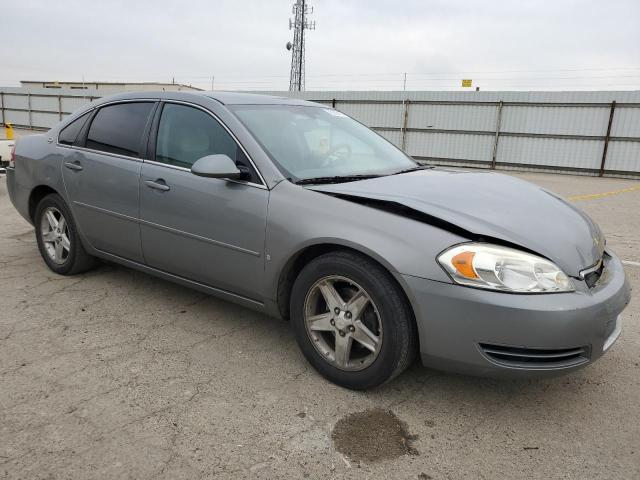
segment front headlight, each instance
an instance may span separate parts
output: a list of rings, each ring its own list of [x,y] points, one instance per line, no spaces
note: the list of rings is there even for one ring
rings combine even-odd
[[[489,244],[469,243],[452,247],[441,254],[437,260],[457,284],[487,289],[518,293],[546,293],[574,291],[573,285],[567,275],[555,264],[541,257],[510,248]]]

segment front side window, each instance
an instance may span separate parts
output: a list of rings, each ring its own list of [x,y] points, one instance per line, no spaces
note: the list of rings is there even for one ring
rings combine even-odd
[[[374,176],[391,174],[407,169],[417,168],[416,162],[396,147],[360,123],[333,109],[309,106],[277,105],[238,105],[230,107],[239,119],[249,130],[284,174],[293,180],[302,180],[320,177],[339,177],[369,175]]]
[[[246,164],[243,153],[235,141],[223,127],[210,115],[199,109],[187,106],[167,103],[163,109],[159,124],[156,146],[156,161],[189,169],[199,158],[215,154],[225,154],[237,163]]]
[[[111,105],[103,107],[98,111],[92,122],[87,136],[86,147],[93,149],[111,153],[135,157],[140,155],[142,147],[142,139],[149,115],[154,104],[150,102],[134,102]]]
[[[66,145],[73,145],[76,140],[78,135],[80,131],[83,127],[89,117],[89,113],[87,113],[73,121],[61,130],[58,137],[58,143]]]

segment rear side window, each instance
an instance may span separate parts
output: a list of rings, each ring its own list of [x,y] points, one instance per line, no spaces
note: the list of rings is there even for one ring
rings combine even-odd
[[[153,103],[149,102],[141,102],[139,103],[126,103],[107,106],[100,109],[92,121],[87,137],[86,147],[106,152],[135,157],[141,153],[143,134]]]
[[[58,138],[58,143],[66,145],[71,145],[75,142],[78,135],[81,130],[89,117],[89,113],[86,113],[72,122],[60,131]]]

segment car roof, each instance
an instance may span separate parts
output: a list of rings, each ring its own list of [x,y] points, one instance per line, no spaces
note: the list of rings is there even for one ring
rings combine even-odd
[[[318,103],[293,98],[289,98],[282,96],[258,94],[253,93],[214,91],[146,91],[136,92],[132,91],[103,97],[98,101],[101,103],[120,100],[145,99],[157,98],[169,100],[183,100],[187,101],[199,97],[206,97],[214,100],[224,105],[279,105],[324,106]]]
[[[202,92],[202,94],[216,100],[225,105],[260,104],[282,104],[305,105],[312,105],[316,106],[319,104],[298,99],[281,96],[238,92]]]

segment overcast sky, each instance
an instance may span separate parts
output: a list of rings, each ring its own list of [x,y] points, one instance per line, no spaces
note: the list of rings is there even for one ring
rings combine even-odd
[[[484,90],[511,89],[640,89],[640,0],[510,0],[463,0],[310,0],[317,29],[307,33],[307,89],[403,89],[403,72],[407,72],[407,89],[459,89],[461,78],[470,78]],[[24,0],[3,8],[0,25],[4,45],[0,49],[0,85],[11,86],[24,79],[59,80],[118,81],[175,81],[210,89],[211,76],[215,76],[215,89],[287,89],[291,56],[284,46],[294,35],[287,29],[293,0],[204,0],[200,1],[130,0],[79,1],[63,0]]]

